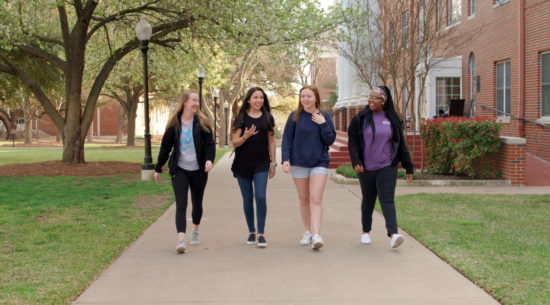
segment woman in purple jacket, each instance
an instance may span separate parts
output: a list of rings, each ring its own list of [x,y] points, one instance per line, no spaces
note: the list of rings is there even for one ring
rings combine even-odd
[[[363,232],[360,243],[367,244],[371,243],[370,233],[372,224],[372,216],[377,196],[379,200],[386,223],[387,234],[391,239],[390,248],[396,248],[403,243],[404,239],[398,232],[394,199],[397,176],[397,168],[399,161],[406,170],[407,183],[413,180],[413,167],[402,130],[402,122],[394,107],[393,100],[389,89],[385,86],[373,88],[368,99],[368,105],[353,118],[348,129],[348,145],[353,168],[358,174],[363,198],[361,206]]]

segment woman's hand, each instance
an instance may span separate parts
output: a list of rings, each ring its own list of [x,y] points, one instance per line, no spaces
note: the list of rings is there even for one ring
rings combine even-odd
[[[289,161],[284,161],[282,165],[283,169],[283,170],[285,173],[289,173],[290,171],[290,165]]]
[[[276,171],[276,167],[274,166],[270,166],[269,173],[269,179],[272,179],[275,175]]]
[[[206,160],[205,167],[205,172],[207,172],[207,173],[211,170],[213,166],[212,161],[208,160],[207,162]]]
[[[254,125],[252,125],[250,129],[246,128],[245,129],[243,136],[245,140],[245,141],[252,136],[258,133],[259,131],[256,130],[256,126]]]
[[[414,175],[412,174],[406,174],[406,179],[407,183],[409,183],[413,181],[414,177]]]
[[[354,167],[354,171],[357,173],[360,173],[364,171],[364,169],[362,165],[358,164]]]
[[[312,116],[312,121],[320,125],[326,122],[326,120],[323,114],[319,112],[320,113],[313,113]]]
[[[162,173],[154,172],[154,179],[156,182],[160,182],[161,174]]]

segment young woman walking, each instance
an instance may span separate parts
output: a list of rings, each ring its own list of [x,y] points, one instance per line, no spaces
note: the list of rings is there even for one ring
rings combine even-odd
[[[178,253],[184,253],[187,247],[185,239],[186,235],[186,212],[188,200],[188,189],[191,193],[193,230],[191,244],[195,245],[200,243],[198,231],[203,212],[202,200],[209,172],[212,168],[215,156],[215,145],[213,139],[211,122],[199,111],[199,98],[197,92],[189,89],[181,94],[179,105],[169,118],[162,140],[154,175],[155,180],[159,182],[162,171],[162,167],[169,159],[169,172],[176,200],[176,215],[175,219],[178,238],[179,240],[176,249]]]
[[[398,248],[404,241],[403,236],[398,232],[394,199],[397,176],[397,168],[399,161],[405,169],[407,182],[411,182],[413,178],[413,167],[402,130],[402,122],[394,107],[393,100],[389,90],[385,85],[373,89],[369,95],[368,105],[353,118],[348,129],[348,146],[353,168],[358,173],[362,194],[362,201],[361,208],[363,233],[361,237],[361,244],[371,244],[370,232],[372,225],[372,216],[377,196],[380,202],[386,224],[387,235],[391,238],[390,248]]]
[[[320,98],[316,86],[305,86],[300,90],[298,108],[290,114],[285,126],[282,144],[282,153],[283,169],[286,173],[290,172],[297,190],[300,204],[300,211],[305,231],[299,244],[306,245],[311,244],[313,249],[317,250],[324,246],[324,241],[320,235],[323,211],[322,206],[323,194],[327,178],[330,159],[327,148],[335,141],[336,135],[335,128],[328,112],[320,110]]]
[[[235,158],[232,165],[232,171],[238,182],[243,200],[243,208],[249,233],[246,243],[250,245],[257,243],[258,247],[263,248],[267,247],[267,242],[264,233],[267,210],[266,193],[268,179],[274,178],[276,166],[274,128],[274,119],[270,112],[270,105],[266,94],[260,87],[253,87],[248,91],[232,127],[232,142],[235,149]],[[254,197],[256,202],[257,232],[255,226],[254,211]]]

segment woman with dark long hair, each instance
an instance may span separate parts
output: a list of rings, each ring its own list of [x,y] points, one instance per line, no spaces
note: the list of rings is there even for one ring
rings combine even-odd
[[[321,104],[318,89],[314,86],[304,86],[299,93],[299,103],[297,109],[291,113],[285,126],[281,150],[283,170],[287,173],[291,172],[298,194],[302,220],[305,231],[300,242],[301,245],[311,245],[313,249],[317,250],[324,246],[324,242],[320,234],[323,213],[322,206],[323,193],[325,188],[330,158],[327,148],[335,142],[336,135],[335,128],[328,112],[321,110]]]
[[[180,103],[168,120],[162,140],[154,175],[155,180],[159,182],[162,171],[162,167],[169,159],[169,171],[176,200],[176,215],[175,219],[178,238],[177,253],[186,253],[186,212],[188,201],[188,189],[191,193],[193,230],[191,244],[196,245],[200,243],[198,230],[203,212],[202,200],[209,172],[212,168],[215,156],[215,146],[212,133],[212,126],[209,120],[199,109],[199,98],[197,92],[192,89],[181,93]]]
[[[348,129],[348,146],[354,171],[358,173],[362,194],[362,201],[361,208],[363,233],[361,237],[361,244],[371,244],[370,232],[372,225],[372,216],[377,196],[380,202],[386,224],[387,235],[391,238],[390,246],[395,249],[404,242],[403,236],[398,233],[394,198],[397,176],[397,168],[399,161],[405,169],[407,182],[411,182],[413,178],[413,167],[402,128],[402,121],[395,109],[390,91],[385,85],[373,89],[369,94],[368,105],[353,118]]]
[[[267,210],[266,195],[267,181],[275,176],[276,163],[274,129],[274,119],[270,112],[270,105],[266,94],[260,87],[252,87],[247,93],[232,126],[232,142],[235,149],[235,158],[231,168],[240,188],[243,200],[243,208],[249,233],[247,241],[249,245],[255,244],[262,249],[268,246],[264,233]],[[256,203],[257,232],[255,226],[254,207],[254,198]]]

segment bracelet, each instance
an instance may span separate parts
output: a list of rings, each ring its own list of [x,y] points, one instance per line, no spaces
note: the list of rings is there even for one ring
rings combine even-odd
[[[277,163],[275,162],[270,162],[270,167],[276,167],[277,165]]]

